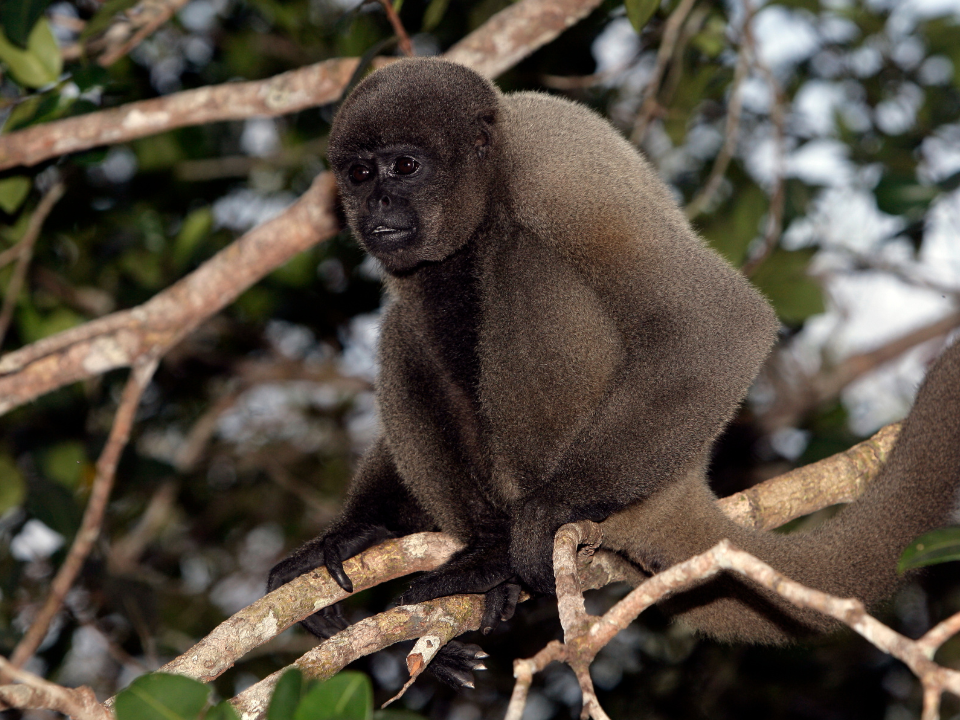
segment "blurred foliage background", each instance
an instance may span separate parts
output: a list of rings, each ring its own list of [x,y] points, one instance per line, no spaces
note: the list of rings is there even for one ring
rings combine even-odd
[[[611,1],[497,80],[503,90],[536,88],[567,95],[596,108],[642,147],[684,204],[705,201],[693,221],[705,238],[766,291],[783,321],[783,343],[718,449],[713,472],[721,495],[850,446],[863,433],[904,413],[917,380],[940,343],[922,346],[895,367],[817,395],[812,388],[845,358],[955,310],[960,280],[960,34],[957,2],[874,0],[783,0],[746,12],[741,2],[690,1],[655,94],[647,92],[676,0],[654,4]],[[294,547],[317,534],[334,515],[356,459],[375,433],[373,349],[381,294],[376,268],[345,233],[278,269],[166,356],[139,410],[132,443],[123,457],[102,537],[30,669],[66,685],[89,684],[104,698],[184,650],[228,615],[261,595],[269,567]],[[288,116],[192,127],[0,173],[0,252],[16,245],[44,188],[59,174],[68,189],[44,227],[2,348],[6,352],[106,313],[140,304],[296,198],[323,167],[332,105]],[[72,50],[103,32],[128,0],[5,0],[0,7],[0,116],[3,132],[204,85],[263,78],[327,58],[365,53],[394,34],[381,6],[348,0],[195,0],[128,54],[105,68]],[[781,649],[725,646],[698,639],[650,612],[603,651],[593,668],[602,703],[613,718],[908,718],[919,716],[920,687],[904,667],[850,635]],[[0,653],[8,655],[34,614],[76,530],[126,373],[113,373],[60,390],[0,417]],[[511,659],[532,654],[560,632],[553,602],[539,599],[521,608],[516,619],[480,641],[492,657],[475,690],[459,695],[425,678],[401,702],[422,717],[467,720],[502,715],[512,682]],[[419,55],[439,53],[509,4],[506,0],[406,0],[394,3]],[[956,567],[946,564],[900,592],[883,618],[912,637],[960,607]],[[291,661],[315,642],[299,629],[289,631],[215,681],[224,698]],[[535,683],[527,720],[576,717],[580,693],[569,669],[554,667]],[[372,676],[378,703],[395,693],[406,677],[401,647],[355,664]],[[352,599],[348,610],[358,618],[383,608],[404,586],[397,582]],[[624,590],[615,587],[592,595],[593,611],[609,606]],[[952,641],[937,658],[957,667],[960,642]],[[14,264],[0,268],[0,288],[9,284]],[[958,704],[948,699],[943,717],[957,716]],[[5,720],[46,715],[5,711]]]

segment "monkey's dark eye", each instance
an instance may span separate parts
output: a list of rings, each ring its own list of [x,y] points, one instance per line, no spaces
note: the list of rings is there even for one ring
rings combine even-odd
[[[349,174],[352,179],[357,182],[361,182],[369,178],[372,172],[366,167],[362,165],[356,165],[350,169]]]
[[[405,156],[397,159],[394,164],[394,172],[400,175],[409,175],[414,173],[420,166],[416,160],[410,157]]]

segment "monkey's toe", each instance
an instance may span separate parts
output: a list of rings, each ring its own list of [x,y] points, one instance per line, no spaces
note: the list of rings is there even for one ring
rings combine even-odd
[[[438,653],[427,668],[441,681],[458,690],[475,687],[473,672],[487,669],[482,660],[490,656],[480,646],[473,644],[456,641],[449,641]]]

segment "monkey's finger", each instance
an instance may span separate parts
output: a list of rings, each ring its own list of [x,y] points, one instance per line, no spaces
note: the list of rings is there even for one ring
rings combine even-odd
[[[340,548],[330,537],[324,540],[324,564],[332,577],[343,590],[349,593],[353,593],[353,583],[344,571],[340,553]]]
[[[484,635],[488,634],[498,626],[506,609],[508,601],[508,586],[506,583],[497,586],[489,591],[485,595],[485,607],[480,626],[480,629]]]

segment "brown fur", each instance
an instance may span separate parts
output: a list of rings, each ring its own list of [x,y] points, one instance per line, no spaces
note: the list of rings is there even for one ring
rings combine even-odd
[[[703,475],[710,447],[737,407],[774,340],[777,321],[765,300],[693,232],[666,188],[643,158],[600,117],[575,103],[535,93],[504,94],[466,68],[434,59],[396,63],[364,80],[343,106],[331,131],[330,152],[350,224],[362,244],[386,266],[389,301],[382,320],[378,398],[384,434],[357,475],[340,520],[275,570],[271,586],[324,562],[332,567],[382,534],[441,528],[469,544],[447,566],[413,584],[408,601],[465,591],[494,593],[518,579],[535,590],[552,591],[552,535],[561,523],[586,518],[604,521],[606,544],[649,571],[663,570],[726,537],[812,587],[874,601],[896,585],[895,556],[913,536],[946,520],[948,495],[960,484],[960,363],[955,349],[932,375],[887,467],[863,499],[821,530],[799,537],[744,531],[718,512]],[[699,627],[719,637],[772,641],[829,625],[725,577],[672,600],[669,606]],[[420,163],[411,177],[396,176],[394,158],[410,156]],[[352,176],[359,163],[372,172],[362,183]]]

